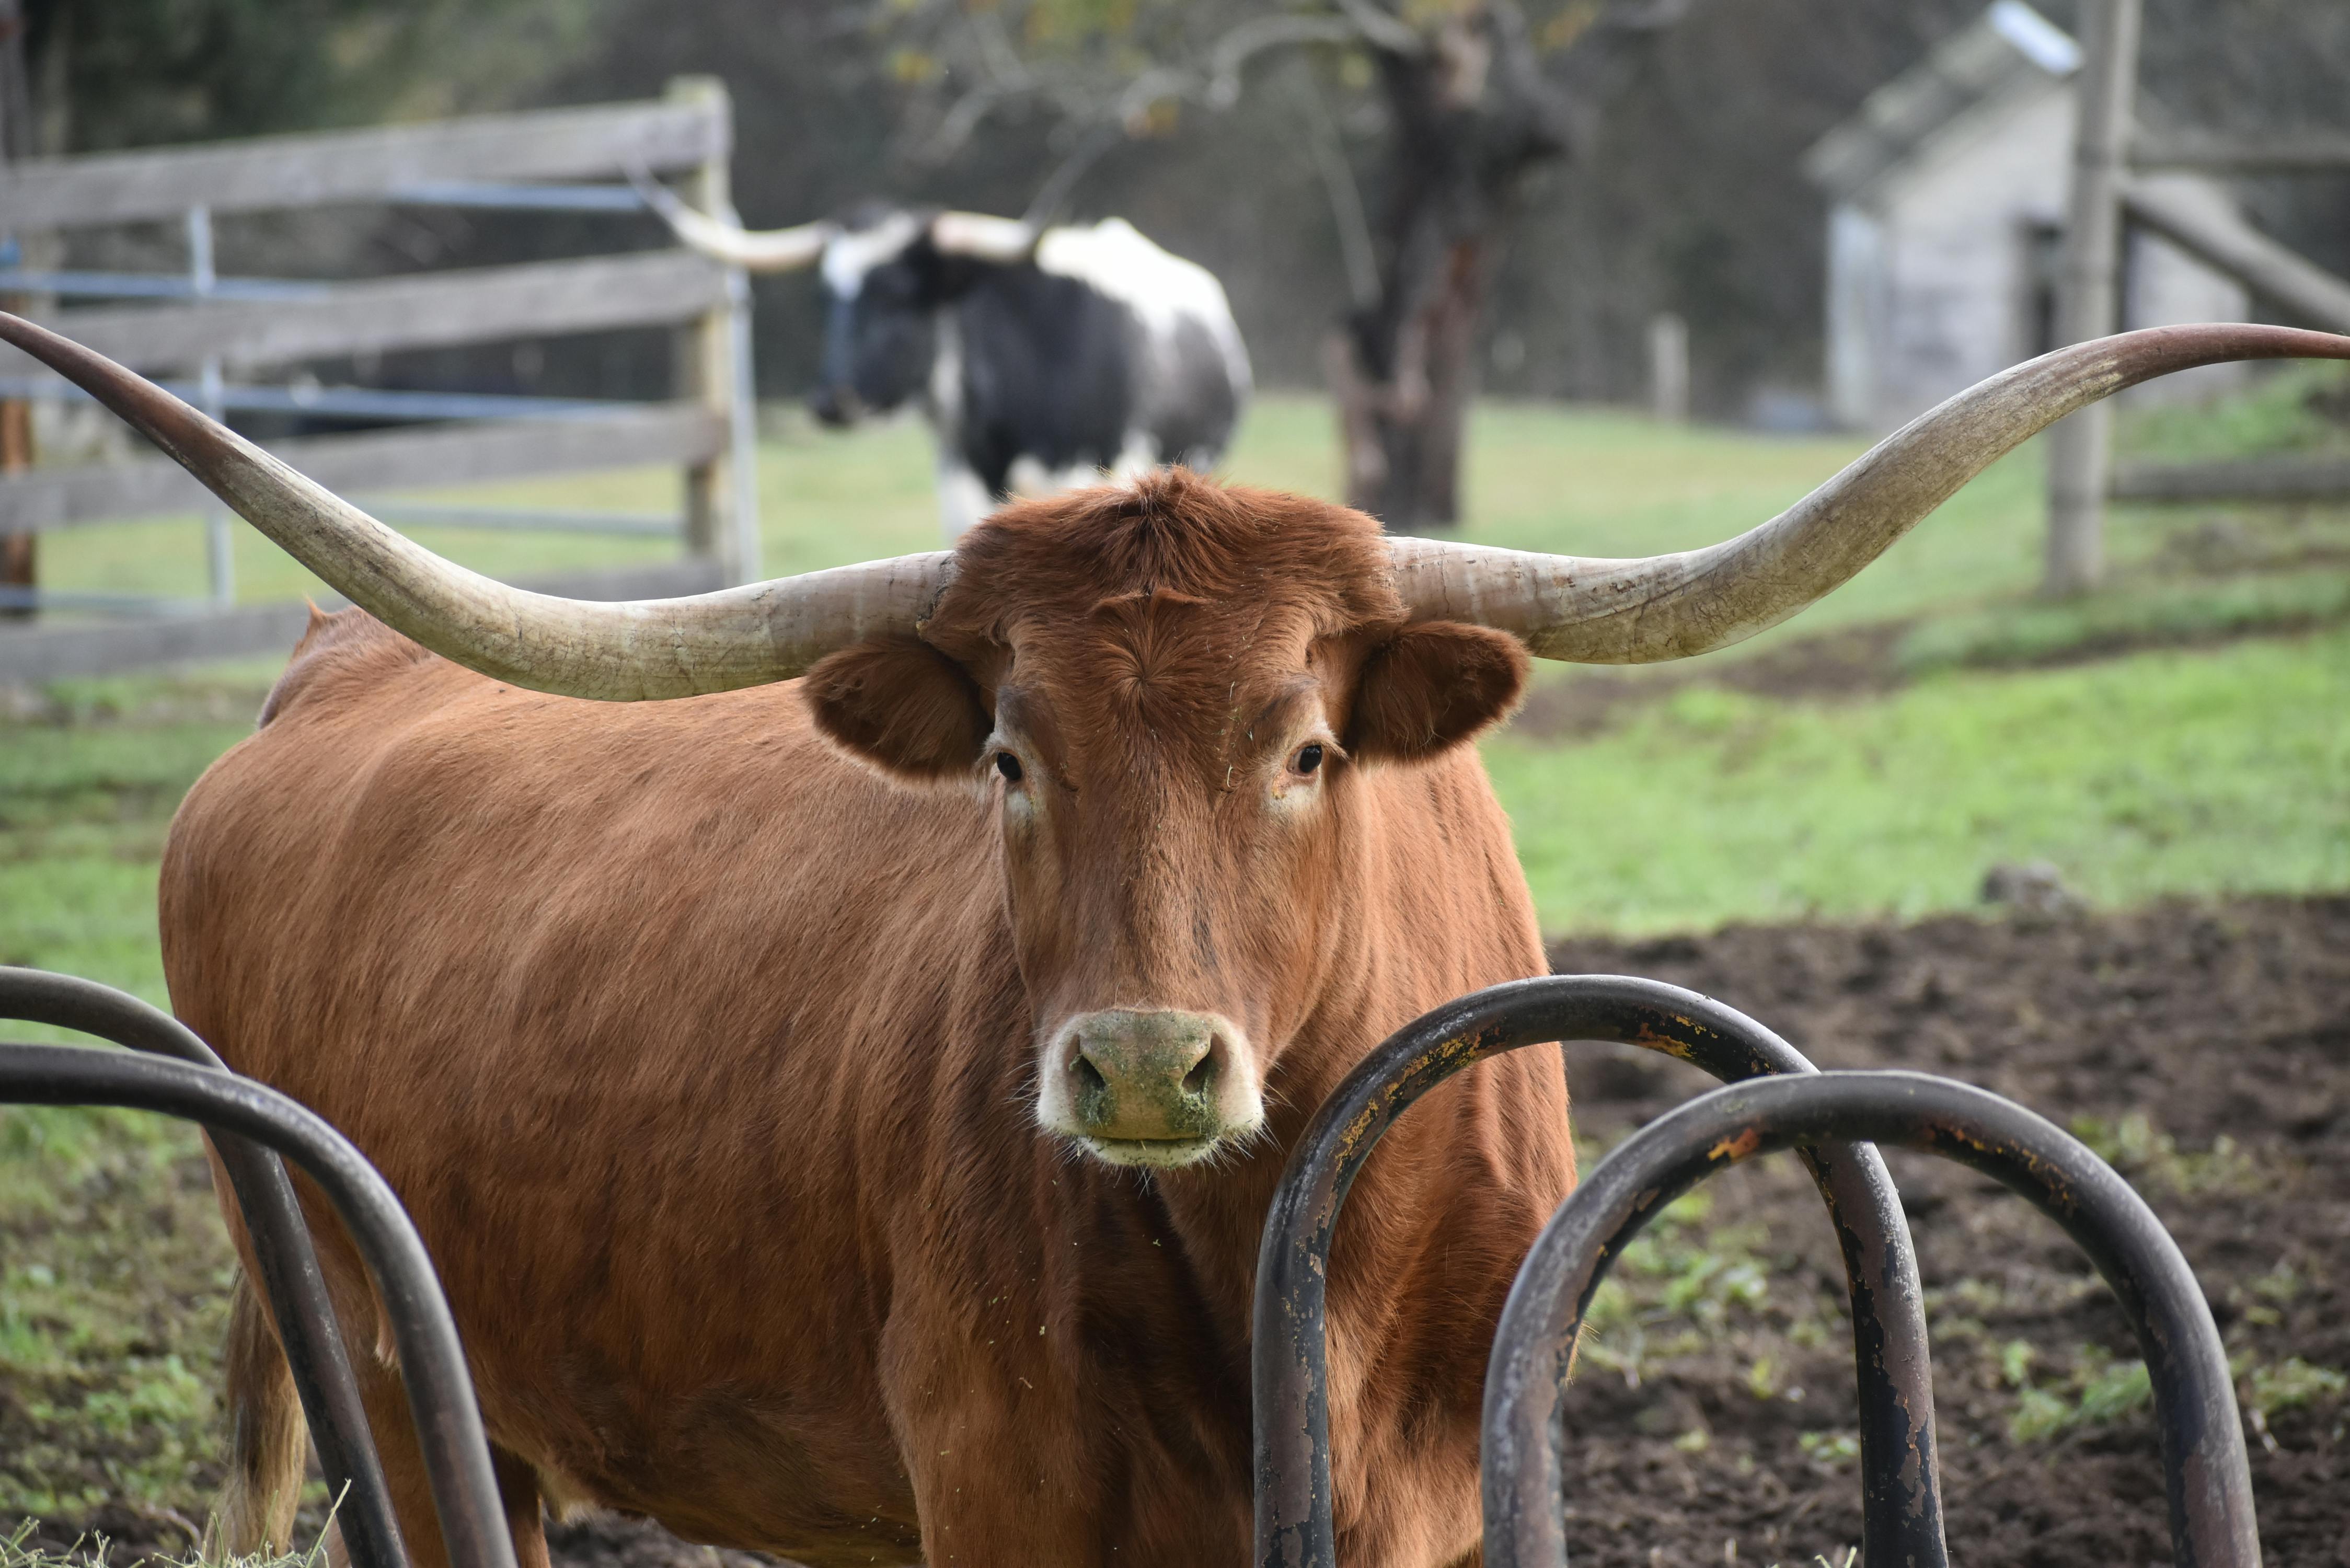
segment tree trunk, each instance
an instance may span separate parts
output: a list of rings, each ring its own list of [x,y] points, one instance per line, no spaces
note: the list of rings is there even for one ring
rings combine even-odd
[[[1380,219],[1378,298],[1350,314],[1325,353],[1340,414],[1350,502],[1399,533],[1449,529],[1461,522],[1460,477],[1464,420],[1477,381],[1474,348],[1493,254],[1528,169],[1571,151],[1570,100],[1544,78],[1522,18],[1512,7],[1476,4],[1453,8],[1419,36],[1414,47],[1379,49],[1375,56],[1392,122]]]
[[[1424,48],[1379,57],[1383,89],[1394,119],[1383,213],[1378,298],[1349,314],[1327,355],[1346,446],[1348,500],[1399,534],[1450,528],[1460,521],[1459,478],[1463,421],[1474,383],[1472,349],[1485,289],[1489,243],[1528,154],[1493,68],[1497,42],[1491,13],[1481,7],[1451,16],[1424,36]]]
[[[1348,504],[1380,519],[1392,533],[1450,529],[1460,521],[1460,458],[1466,411],[1476,384],[1472,352],[1485,283],[1484,246],[1476,240],[1461,240],[1449,247],[1439,277],[1406,314],[1383,375],[1375,369],[1373,323],[1359,317],[1333,335],[1326,354],[1331,383],[1339,406]]]

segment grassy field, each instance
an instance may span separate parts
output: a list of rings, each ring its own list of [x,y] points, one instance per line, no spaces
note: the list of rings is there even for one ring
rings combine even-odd
[[[1798,915],[1913,914],[1968,905],[1991,864],[2044,859],[2091,901],[2350,885],[2350,763],[2341,722],[2350,670],[2337,628],[2350,620],[2350,512],[2121,508],[2113,527],[2114,585],[2078,605],[2038,603],[2039,454],[2030,447],[1993,467],[1853,582],[1800,618],[1741,647],[1667,669],[1627,672],[1542,666],[1527,720],[1487,746],[1548,927],[1651,930]],[[93,973],[157,995],[148,909],[155,849],[172,805],[202,766],[242,732],[275,659],[189,674],[88,682],[20,696],[0,740],[0,957]],[[1777,512],[1856,454],[1859,442],[1667,428],[1619,412],[1488,403],[1471,429],[1467,538],[1597,556],[1657,553],[1715,540]],[[822,437],[793,421],[762,452],[765,564],[776,574],[936,545],[925,437],[910,423]],[[2323,373],[2293,370],[2210,414],[2156,410],[2125,421],[2126,444],[2207,453],[2336,441],[2342,427],[2309,410]],[[55,587],[189,593],[200,569],[200,531],[182,522],[64,533],[44,541],[44,573]],[[1331,419],[1318,400],[1272,396],[1255,408],[1230,468],[1239,480],[1329,494],[1337,481]],[[648,557],[663,548],[647,542],[420,529],[418,537],[469,565],[506,573]],[[1831,701],[1794,683],[1747,693],[1716,685],[1838,633],[1866,635],[1894,680]],[[674,476],[638,472],[532,486],[540,504],[658,508]],[[298,566],[244,529],[238,582],[246,599],[281,599],[316,587]],[[1637,698],[1624,721],[1562,735],[1534,720],[1595,680]],[[510,485],[463,493],[473,498],[518,498]]]
[[[1525,718],[1485,745],[1547,929],[1636,934],[1788,918],[1856,919],[1975,908],[1987,869],[2043,860],[2086,902],[2126,907],[2158,896],[2350,888],[2350,512],[2126,508],[2115,515],[2113,587],[2076,606],[2038,604],[2039,456],[2030,448],[1996,466],[1819,608],[1742,648],[1655,672],[1543,669]],[[224,1254],[191,1135],[126,1115],[0,1111],[0,1537],[14,1514],[84,1517],[105,1502],[147,1519],[201,1516]],[[274,659],[0,693],[0,961],[77,971],[164,1000],[151,921],[157,859],[172,807],[208,762],[248,732]],[[1774,514],[1852,458],[1858,442],[1661,428],[1620,412],[1493,404],[1479,409],[1471,435],[1467,538],[1591,555],[1646,554],[1711,542]],[[824,439],[789,423],[762,452],[766,567],[773,574],[936,546],[928,452],[908,424]],[[183,521],[50,535],[42,566],[52,587],[192,594],[201,579],[200,531]],[[2134,415],[2126,443],[2202,454],[2337,442],[2341,428],[2309,410],[2313,377],[2296,370],[2211,416]],[[1230,468],[1237,479],[1329,494],[1337,481],[1332,421],[1318,400],[1274,396],[1258,404]],[[424,543],[484,570],[513,573],[654,556],[653,545],[420,529]],[[529,487],[533,503],[650,510],[672,501],[672,476],[647,472]],[[238,540],[242,597],[280,599],[312,587],[302,571],[247,530]]]

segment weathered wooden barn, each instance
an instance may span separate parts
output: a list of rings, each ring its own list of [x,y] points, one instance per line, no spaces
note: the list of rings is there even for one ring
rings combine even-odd
[[[1997,0],[1977,21],[1939,45],[1923,61],[1877,90],[1804,155],[1804,172],[1828,194],[1826,378],[1830,412],[1840,425],[1885,431],[2001,369],[2054,348],[2054,286],[2073,147],[2077,44],[2022,0]],[[2133,231],[2124,249],[2123,325],[2135,327],[2245,318],[2245,290],[2153,234]],[[2133,393],[2174,399],[2207,396],[2241,373],[2230,365],[2168,379]],[[2180,199],[2234,207],[2225,186],[2198,175],[2156,176]],[[2159,121],[2159,109],[2142,104],[2143,117]]]

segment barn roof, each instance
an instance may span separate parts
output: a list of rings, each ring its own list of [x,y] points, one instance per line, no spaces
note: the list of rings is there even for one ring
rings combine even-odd
[[[1937,46],[1921,62],[1869,95],[1856,112],[1820,139],[1805,154],[1801,167],[1810,179],[1837,200],[1852,198],[1909,160],[1944,128],[1975,108],[2024,88],[2064,79],[2078,69],[2082,53],[2074,39],[2022,0],[1996,0],[1980,18]]]

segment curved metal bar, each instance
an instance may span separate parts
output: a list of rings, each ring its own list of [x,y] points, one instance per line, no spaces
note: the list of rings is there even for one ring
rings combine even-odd
[[[1825,1139],[1861,1139],[1911,1147],[1960,1161],[2008,1186],[2054,1220],[2089,1256],[2129,1316],[2150,1374],[2168,1486],[2175,1562],[2182,1568],[2258,1568],[2260,1559],[2246,1451],[2224,1349],[2201,1290],[2177,1246],[2141,1199],[2091,1150],[2036,1114],[1980,1088],[1925,1074],[1885,1071],[1833,1073],[1746,1083],[1711,1091],[1645,1127],[1599,1164],[1546,1226],[1513,1287],[1489,1364],[1482,1428],[1484,1559],[1489,1568],[1565,1568],[1562,1397],[1583,1314],[1614,1258],[1665,1204],[1718,1169],[1755,1155]]]
[[[1256,1274],[1253,1340],[1256,1556],[1263,1568],[1333,1568],[1336,1562],[1328,1431],[1325,1262],[1346,1192],[1380,1136],[1405,1108],[1456,1071],[1513,1048],[1565,1040],[1600,1040],[1643,1046],[1681,1058],[1725,1080],[1816,1071],[1797,1051],[1760,1024],[1701,995],[1657,981],[1617,976],[1560,976],[1506,983],[1467,995],[1425,1014],[1378,1047],[1320,1106],[1293,1153],[1267,1215]],[[1881,1158],[1872,1147],[1827,1142],[1804,1153],[1835,1223],[1851,1285],[1861,1422],[1866,1553],[1875,1568],[1946,1568],[1923,1301],[1905,1219]]]
[[[336,1517],[354,1568],[405,1568],[406,1556],[351,1366],[307,1225],[281,1160],[267,1149],[232,1135],[215,1134],[213,1143],[244,1218],[265,1299],[268,1301],[330,1492],[345,1499]],[[133,996],[88,980],[36,970],[0,966],[0,1018],[48,1024],[96,1036],[126,1047],[226,1073],[229,1069],[203,1041],[174,1018]]]
[[[516,1568],[484,1428],[455,1325],[426,1249],[391,1189],[358,1149],[324,1120],[287,1096],[249,1079],[173,1062],[70,1047],[19,1045],[0,1053],[0,1101],[47,1105],[106,1105],[175,1115],[265,1144],[300,1166],[322,1188],[348,1230],[377,1285],[394,1341],[448,1554],[454,1568]]]

